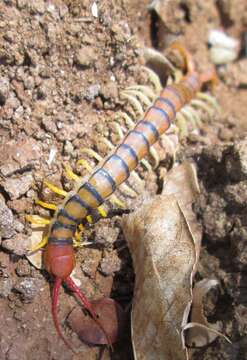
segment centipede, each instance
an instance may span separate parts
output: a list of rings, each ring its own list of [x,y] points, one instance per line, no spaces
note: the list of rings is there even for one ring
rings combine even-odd
[[[179,112],[194,99],[196,95],[206,83],[215,83],[216,76],[214,69],[201,73],[196,70],[195,63],[190,52],[180,44],[174,44],[174,49],[178,50],[184,59],[186,66],[186,70],[180,81],[165,86],[147,109],[140,120],[124,135],[120,143],[112,149],[110,154],[104,158],[100,165],[93,169],[86,181],[77,183],[73,191],[68,193],[47,182],[48,187],[58,194],[64,196],[63,203],[57,206],[39,201],[40,205],[54,211],[54,215],[50,220],[40,219],[38,223],[48,225],[48,232],[37,248],[44,247],[43,258],[44,267],[54,280],[52,296],[52,317],[58,335],[70,349],[74,350],[62,332],[58,318],[57,311],[59,295],[59,290],[62,285],[66,285],[68,289],[72,291],[80,302],[100,327],[105,332],[90,302],[75,283],[71,275],[75,265],[75,252],[74,245],[78,229],[85,218],[90,216],[95,209],[99,210],[102,216],[106,216],[101,207],[105,200],[110,198],[120,186],[126,182],[132,172],[134,172],[138,164],[149,154],[152,147],[163,134],[167,132]],[[28,221],[33,221],[30,215]],[[77,176],[71,176],[78,180]],[[109,345],[111,341],[107,338]]]

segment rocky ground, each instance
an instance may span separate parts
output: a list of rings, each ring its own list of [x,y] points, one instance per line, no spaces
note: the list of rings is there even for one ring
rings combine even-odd
[[[179,34],[182,41],[191,51],[201,71],[209,67],[208,30],[223,28],[229,35],[242,40],[240,55],[236,61],[217,68],[219,82],[215,95],[222,109],[221,115],[204,124],[198,136],[190,136],[184,143],[184,158],[196,160],[202,193],[194,208],[204,229],[203,244],[197,278],[218,278],[220,286],[209,294],[205,302],[205,311],[210,321],[222,320],[225,334],[232,340],[232,345],[219,338],[209,346],[195,351],[192,359],[246,359],[247,306],[246,301],[246,259],[247,227],[246,214],[247,164],[246,116],[247,76],[246,42],[247,10],[244,0],[212,1],[159,1],[150,9],[148,1],[124,0],[98,2],[73,0],[5,0],[0,2],[0,218],[1,243],[0,264],[0,358],[8,360],[69,359],[132,359],[130,335],[128,320],[134,280],[131,258],[121,231],[121,218],[119,214],[87,228],[82,240],[94,243],[77,251],[76,276],[86,296],[95,299],[110,295],[123,306],[127,324],[123,335],[110,356],[107,349],[82,344],[68,326],[64,326],[64,333],[79,350],[76,356],[57,337],[51,318],[50,305],[51,280],[45,272],[32,266],[25,256],[30,243],[31,226],[24,220],[27,214],[50,215],[49,211],[34,204],[34,198],[55,202],[59,199],[41,184],[44,178],[69,191],[74,184],[64,176],[64,163],[75,169],[76,160],[82,157],[82,148],[99,150],[99,135],[114,139],[113,125],[115,112],[125,108],[119,96],[119,90],[142,79],[140,49],[145,46],[154,47],[162,52],[174,34]],[[62,324],[77,302],[63,289],[60,296],[59,318]],[[150,196],[158,191],[160,170],[149,175],[145,192]],[[129,210],[142,198],[126,200]],[[81,167],[77,175],[85,176],[85,170]]]

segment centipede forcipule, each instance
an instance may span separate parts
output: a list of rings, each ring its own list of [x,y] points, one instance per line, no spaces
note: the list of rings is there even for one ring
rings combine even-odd
[[[191,101],[206,82],[214,81],[215,75],[214,70],[199,74],[195,69],[195,65],[193,60],[191,54],[180,45],[175,46],[184,58],[186,63],[187,71],[181,81],[165,87],[161,92],[159,96],[148,109],[141,120],[127,134],[123,140],[103,162],[100,166],[96,168],[89,177],[87,181],[77,186],[75,190],[67,194],[62,205],[58,206],[50,223],[44,255],[44,261],[45,269],[53,276],[55,281],[53,290],[52,301],[52,314],[55,326],[58,334],[63,340],[68,347],[72,348],[62,333],[57,316],[57,310],[59,289],[62,284],[66,284],[68,288],[74,292],[76,296],[88,311],[97,323],[102,328],[98,317],[90,303],[74,282],[70,275],[75,265],[75,253],[73,247],[73,241],[78,226],[86,216],[92,213],[92,210],[99,207],[121,184],[127,180],[130,174],[137,166],[140,161],[149,153],[149,149],[170,126],[171,123],[175,118],[178,111]]]

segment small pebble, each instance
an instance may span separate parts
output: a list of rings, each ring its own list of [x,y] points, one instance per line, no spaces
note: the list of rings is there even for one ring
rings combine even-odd
[[[33,278],[25,278],[25,279],[18,281],[16,285],[15,283],[14,289],[23,295],[25,300],[33,300],[33,299],[39,292],[43,286],[44,284],[44,280]]]
[[[8,78],[4,77],[0,77],[0,106],[3,106],[5,103],[9,95],[9,82]]]
[[[7,298],[8,296],[11,292],[13,286],[13,282],[12,282],[11,278],[0,278],[0,297],[3,298]]]
[[[233,136],[232,130],[231,130],[227,128],[222,128],[219,130],[219,134],[218,135],[220,140],[224,141],[228,141],[232,140]]]
[[[100,89],[100,85],[98,84],[94,84],[96,85],[92,85],[87,88],[85,96],[86,100],[91,101],[96,97],[99,95]]]
[[[20,196],[25,194],[31,187],[33,183],[33,178],[31,174],[31,173],[20,176],[21,177],[16,178],[11,178],[6,180],[2,185],[12,200],[15,199],[19,198]]]
[[[5,203],[5,201],[4,197],[0,194],[0,237],[3,238],[7,239],[11,237],[14,233],[13,222],[14,220],[12,212],[7,206]]]
[[[10,239],[4,240],[2,243],[2,247],[7,250],[16,255],[21,256],[25,255],[26,254],[28,250],[29,242],[28,238],[24,235],[20,233],[19,233]]]
[[[100,264],[99,269],[104,275],[108,276],[113,274],[121,269],[121,261],[118,256],[116,251],[112,251],[110,255],[105,256],[101,261]]]
[[[63,152],[64,150],[64,155],[71,155],[74,149],[73,145],[70,141],[66,140],[64,145]]]
[[[230,150],[228,155],[227,155],[225,160],[226,168],[227,173],[228,173],[232,180],[237,181],[246,180],[247,178],[247,137],[244,138],[244,139],[237,142],[234,145]]]
[[[20,259],[17,265],[16,270],[17,275],[21,277],[29,276],[31,271],[30,268],[30,266],[27,260],[23,259]]]
[[[119,229],[117,228],[110,228],[109,226],[105,226],[101,224],[101,226],[96,226],[95,229],[95,242],[104,244],[109,243],[113,243],[117,240],[119,233]]]
[[[85,46],[81,48],[80,48],[75,55],[74,60],[75,64],[82,67],[89,67],[93,65],[97,60],[97,55],[94,49],[90,46]]]

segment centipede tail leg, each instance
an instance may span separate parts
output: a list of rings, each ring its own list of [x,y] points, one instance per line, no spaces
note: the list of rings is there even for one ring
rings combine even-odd
[[[66,339],[63,334],[61,329],[59,320],[57,314],[58,302],[59,294],[59,290],[62,284],[62,280],[59,278],[55,278],[55,281],[53,289],[52,298],[52,314],[53,320],[58,336],[62,339],[66,346],[72,350],[75,354],[75,351],[72,346]]]
[[[184,60],[185,66],[185,70],[188,72],[186,73],[191,73],[195,71],[195,63],[192,54],[178,41],[174,41],[170,46],[171,49],[174,49],[178,51],[182,56]]]
[[[98,316],[94,310],[91,303],[89,302],[85,296],[74,282],[70,276],[64,280],[64,282],[70,290],[74,292],[76,297],[78,298],[85,308],[90,314],[95,322],[100,328],[103,332],[106,338],[108,344],[111,348],[111,342],[108,335],[98,319]]]
[[[212,68],[204,72],[200,75],[200,80],[202,84],[209,84],[213,91],[218,83],[218,78],[216,73],[215,68],[212,67]]]

